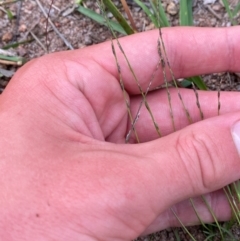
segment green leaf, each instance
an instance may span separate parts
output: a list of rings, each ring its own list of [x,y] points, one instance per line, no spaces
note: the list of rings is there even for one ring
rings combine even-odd
[[[198,89],[203,90],[207,90],[207,86],[206,85],[200,76],[196,76],[188,78],[187,79],[187,80],[193,82],[195,86],[197,86]]]
[[[169,20],[168,22],[167,16],[162,5],[161,1],[159,0],[158,1],[158,9],[160,20],[161,26],[158,27],[169,27],[170,25]]]
[[[180,3],[180,25],[183,26],[192,26],[193,24],[192,6],[192,0],[181,0]]]
[[[153,23],[155,27],[158,27],[158,21],[156,17],[143,2],[139,0],[134,0],[135,3],[138,4],[147,15],[150,19],[152,23]]]
[[[230,9],[229,4],[227,0],[222,0],[222,1],[227,12],[232,24],[235,25],[237,25],[236,19],[235,21],[234,19],[233,13]]]
[[[79,6],[77,10],[84,15],[92,19],[100,24],[107,26],[108,26],[104,17],[105,16],[100,15],[93,11],[82,6]],[[125,35],[127,34],[120,24],[114,21],[110,20],[108,22],[112,29],[116,31]]]
[[[135,33],[131,26],[128,23],[124,17],[113,3],[111,0],[102,0],[102,1],[104,4],[113,15],[128,35],[134,34]]]
[[[234,18],[240,10],[240,1],[234,9],[232,13]]]
[[[160,0],[153,0],[155,1],[149,0],[150,3],[154,13],[156,20],[157,18],[157,23],[159,19],[158,27],[169,27],[170,25],[170,24],[168,20],[165,12],[163,8]]]
[[[18,65],[21,65],[26,62],[24,58],[23,57],[13,56],[8,56],[0,54],[0,59],[8,61],[15,62],[17,66]]]
[[[12,12],[10,10],[6,9],[6,12],[9,20],[13,20],[14,16]]]

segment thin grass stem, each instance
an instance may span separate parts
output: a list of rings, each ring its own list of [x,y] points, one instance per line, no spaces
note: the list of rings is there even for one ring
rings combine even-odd
[[[199,98],[198,92],[193,82],[192,83],[193,91],[194,91],[196,98],[196,104],[199,110],[201,119],[202,121],[204,119],[204,115],[202,111],[200,103]]]
[[[177,90],[178,96],[181,102],[187,117],[190,125],[191,123],[192,125],[192,120],[189,112],[185,105],[180,92],[173,72],[168,59],[165,46],[162,36],[162,32],[160,27],[159,30],[159,34],[161,45],[163,49],[163,51],[167,64],[168,67],[173,81],[174,85],[175,86]]]
[[[38,0],[36,0],[37,3],[42,12],[49,23],[54,30],[62,40],[69,49],[73,50],[74,48],[72,46],[66,39],[59,31],[55,26],[54,24],[49,17],[42,5],[40,1]]]
[[[174,215],[182,227],[185,231],[190,237],[193,241],[197,241],[188,230],[182,222],[178,217],[176,213],[173,209],[172,207],[171,210]]]
[[[214,221],[216,224],[219,230],[222,240],[224,240],[223,234],[217,219],[215,215],[207,201],[205,197],[203,195],[201,196],[204,202],[212,216],[214,220]]]
[[[217,94],[218,102],[217,110],[218,112],[218,117],[220,115],[221,101],[220,103],[221,91],[221,86],[222,80],[221,80],[218,86]]]
[[[101,0],[101,1],[104,5],[102,6],[106,6],[110,12],[111,12],[118,22],[123,28],[125,30],[128,35],[133,34],[134,34],[134,30],[132,28],[116,7],[111,0]]]
[[[228,186],[226,191],[226,188],[223,188],[223,190],[227,198],[232,211],[232,216],[235,216],[231,218],[233,219],[231,220],[235,220],[235,218],[240,226],[240,221],[235,209],[234,203],[232,202],[231,198],[233,199],[234,197],[232,195],[230,189],[229,191],[229,187]]]
[[[162,136],[158,125],[156,122],[150,107],[147,101],[146,96],[142,88],[130,63],[127,57],[125,52],[122,47],[119,40],[116,35],[112,28],[109,25],[110,30],[112,34],[116,40],[117,44],[119,48],[119,49],[123,55],[125,60],[126,60],[128,67],[130,70],[137,85],[140,93],[142,95],[143,101],[145,105],[145,106],[149,113],[155,128],[160,138]],[[102,10],[104,14],[104,11],[102,7],[101,7]],[[107,18],[106,19],[107,21]]]
[[[112,39],[111,38],[111,42],[112,52],[114,56],[117,67],[117,72],[118,70],[120,84],[123,94],[123,95],[125,102],[129,118],[131,122],[132,128],[134,132],[136,139],[139,144],[140,141],[138,135],[134,127],[134,123],[132,115],[128,98],[127,92],[126,92],[122,76],[121,69],[116,53],[114,43]],[[106,17],[106,13],[103,8],[101,3],[98,0],[98,3],[99,7],[103,14],[106,20],[107,25],[109,30],[113,33],[115,33],[114,32],[111,27],[109,23],[108,22],[108,18]],[[127,141],[126,139],[125,141]]]
[[[158,38],[158,53],[159,55],[162,68],[162,71],[165,84],[167,92],[169,106],[170,108],[170,115],[172,122],[173,130],[176,131],[175,123],[174,118],[172,105],[170,92],[169,90],[168,83],[166,75],[166,71],[165,66],[166,66],[165,61],[163,57],[163,54],[162,53],[160,40]]]
[[[127,92],[125,91],[124,82],[123,82],[121,70],[117,57],[113,41],[111,38],[112,51],[117,65],[117,68],[119,76],[120,84],[123,94],[127,109],[128,115],[130,119],[133,131],[134,131],[136,139],[139,144],[140,141],[138,135],[134,126],[133,118],[132,115],[129,102]]]
[[[127,143],[129,139],[132,131],[136,124],[140,116],[140,111],[142,107],[143,103],[143,99],[140,103],[137,113],[134,119],[133,124],[126,137],[126,141]],[[151,84],[152,86],[152,81],[154,80],[156,73],[158,70],[160,66],[160,61],[159,61],[150,79],[147,89],[145,93],[145,96],[147,96],[147,95],[150,90]]]
[[[208,228],[201,219],[199,213],[198,213],[192,198],[189,199],[189,200],[197,217],[202,226],[206,229],[209,230]]]

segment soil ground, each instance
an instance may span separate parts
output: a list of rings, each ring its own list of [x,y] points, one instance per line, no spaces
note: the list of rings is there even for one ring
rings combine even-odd
[[[51,0],[25,0],[21,2],[6,4],[7,0],[0,1],[0,49],[9,44],[16,42],[29,41],[10,50],[15,54],[24,57],[27,61],[45,54],[69,49],[59,36],[47,22],[42,10],[39,5],[40,3],[45,11],[49,16],[54,25],[65,38],[73,48],[81,48],[108,40],[111,36],[107,28],[96,23],[78,12],[74,5],[74,1],[54,0],[50,10]],[[218,0],[195,0],[193,6],[194,25],[201,27],[215,27],[232,26],[222,2]],[[220,90],[240,90],[240,74],[219,73],[203,77],[209,89],[215,90],[219,87],[218,80],[221,80]],[[143,12],[133,1],[129,0],[128,2],[139,31],[146,31],[154,28],[153,24],[151,23]],[[163,0],[163,5],[167,13],[172,26],[179,26],[179,0]],[[0,64],[0,93],[4,90],[12,74],[14,74],[18,67],[4,63]],[[171,228],[150,236],[137,239],[144,241],[156,240],[159,241],[170,241],[177,240]],[[202,227],[191,227],[190,231],[198,241],[204,240],[203,230]],[[97,6],[96,1],[85,1],[86,6],[97,11]],[[185,232],[179,229],[178,231],[180,240],[191,240]],[[240,239],[240,228],[235,226],[234,231],[238,240]],[[239,0],[230,0],[230,7],[235,7]],[[9,19],[7,13],[8,9],[13,15],[13,20]],[[236,17],[237,24],[240,24],[240,13]],[[121,10],[120,0],[115,2]],[[45,33],[48,32],[47,39]],[[218,240],[217,237],[213,240]]]

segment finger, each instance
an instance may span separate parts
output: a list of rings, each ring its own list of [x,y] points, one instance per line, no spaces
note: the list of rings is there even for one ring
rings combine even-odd
[[[240,27],[226,28],[203,28],[182,27],[178,28],[166,28],[162,29],[162,34],[167,54],[171,67],[176,78],[185,77],[216,72],[231,71],[239,71],[240,57],[240,49],[239,45],[240,39]],[[146,90],[159,59],[157,47],[157,41],[159,34],[158,30],[142,33],[119,39],[120,43],[134,71],[143,90]],[[113,56],[110,42],[106,43],[86,49],[81,53],[84,61],[88,58],[94,60],[115,77],[119,78],[115,60]],[[130,93],[139,93],[139,89],[122,53],[117,46],[115,41],[116,54],[117,56],[126,90]],[[157,72],[152,84],[153,88],[163,83],[163,76],[161,70]],[[78,51],[73,54],[80,61]],[[170,79],[169,71],[167,71],[167,78]],[[107,81],[105,77],[104,81]]]
[[[216,218],[219,222],[223,221],[227,221],[231,219],[232,215],[231,209],[228,201],[226,195],[223,190],[219,190],[210,194],[203,195],[208,204],[208,208],[202,197],[198,197],[183,201],[175,205],[170,209],[160,214],[147,228],[142,235],[146,235],[150,233],[156,232],[170,227],[180,227],[181,223],[187,226],[191,226],[195,225],[200,224],[199,217],[203,223],[210,223],[215,221],[214,218]],[[215,217],[211,214],[210,209],[214,213]],[[181,222],[180,224],[179,219]]]
[[[239,112],[208,119],[194,124],[167,136],[154,141],[136,145],[123,145],[131,156],[135,153],[140,159],[136,167],[136,171],[140,174],[133,177],[141,183],[135,186],[136,191],[130,190],[134,193],[140,192],[141,200],[145,200],[140,209],[148,210],[152,214],[153,220],[165,210],[178,203],[191,197],[196,197],[219,189],[239,179],[240,177],[240,161],[238,153],[232,137],[231,130],[235,131],[235,140],[240,140],[239,123],[237,127],[235,124],[239,119]],[[139,190],[142,184],[146,192]],[[143,212],[139,209],[139,216]]]
[[[48,93],[51,97],[55,92],[57,97],[63,105],[62,109],[66,107],[72,111],[67,117],[68,122],[67,124],[89,136],[93,136],[101,141],[113,134],[115,139],[121,136],[121,141],[125,133],[127,117],[125,105],[122,92],[119,86],[119,77],[110,42],[101,44],[84,49],[53,54],[37,60],[30,63],[17,72],[4,92],[5,99],[12,99],[12,105],[21,109],[20,102],[22,97],[26,102],[24,93],[18,89],[23,89],[29,98],[29,105],[35,102],[37,98],[43,107],[47,102],[47,108],[56,115],[63,112],[56,109],[54,104],[44,101],[48,98],[41,98]],[[163,36],[171,66],[177,78],[192,75],[229,70],[232,71],[239,69],[239,59],[240,49],[238,44],[240,36],[240,27],[216,29],[208,28],[177,28],[163,29]],[[138,78],[143,90],[148,86],[149,81],[159,59],[157,52],[157,46],[158,30],[139,34],[121,39],[121,43]],[[132,76],[122,55],[118,50],[117,52],[124,82],[127,89],[130,93],[139,93],[139,90]],[[153,88],[163,82],[161,71],[158,71],[152,85]],[[92,124],[89,124],[89,119],[92,119],[95,114],[93,122],[100,121],[100,126],[93,130]],[[34,75],[38,70],[41,65],[41,75]],[[83,106],[92,111],[82,111]],[[28,75],[23,72],[28,69],[29,73]],[[84,129],[81,123],[84,118]],[[86,99],[84,103],[81,103],[83,99]],[[115,120],[111,121],[114,115]],[[25,81],[18,81],[22,79]]]
[[[140,114],[134,126],[139,138],[140,142],[144,142],[153,140],[160,137],[159,136],[153,123],[153,117],[159,128],[162,137],[171,133],[175,130],[181,129],[191,124],[202,120],[201,112],[204,119],[210,118],[218,115],[218,106],[220,103],[220,115],[232,112],[239,111],[240,107],[239,98],[240,94],[236,92],[222,92],[219,99],[217,93],[217,92],[198,91],[198,101],[200,105],[199,109],[196,103],[197,99],[193,90],[180,89],[180,91],[184,104],[190,115],[190,120],[180,100],[176,89],[170,89],[171,103],[171,110],[170,107],[168,96],[166,90],[160,90],[150,93],[147,97],[147,101],[149,105],[152,116],[151,116],[149,111],[143,103],[139,111],[140,104],[143,99],[139,96],[131,98],[131,110],[133,118],[136,118],[137,114]],[[136,142],[136,136],[132,130],[130,140],[131,144]],[[132,122],[129,120],[126,136],[132,128]],[[173,116],[171,118],[171,111]]]

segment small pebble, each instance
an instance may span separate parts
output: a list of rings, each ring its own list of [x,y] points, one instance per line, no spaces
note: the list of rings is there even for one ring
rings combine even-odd
[[[170,3],[167,7],[167,13],[169,13],[169,14],[174,16],[175,15],[177,14],[178,10],[176,4],[172,2],[170,2]]]
[[[240,90],[240,85],[237,85],[236,88],[239,92]]]
[[[27,50],[22,46],[20,45],[17,49],[18,55],[22,56],[22,57],[26,55],[27,54]]]
[[[25,24],[21,24],[19,27],[19,32],[25,32],[27,30],[27,26]]]
[[[216,2],[216,0],[204,0],[204,2],[205,6],[207,4],[212,4]]]
[[[13,36],[14,35],[10,32],[5,33],[2,37],[2,41],[4,42],[8,42],[12,40]]]
[[[84,37],[84,41],[85,45],[91,45],[93,43],[91,37],[88,35]]]
[[[223,8],[222,7],[220,4],[214,4],[212,7],[213,10],[218,12],[219,11]]]

